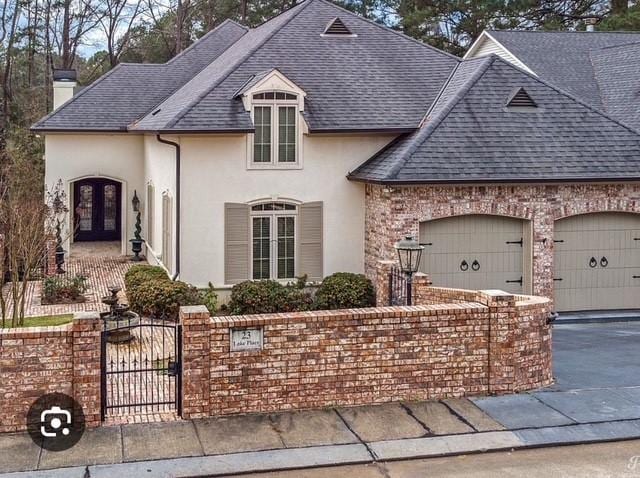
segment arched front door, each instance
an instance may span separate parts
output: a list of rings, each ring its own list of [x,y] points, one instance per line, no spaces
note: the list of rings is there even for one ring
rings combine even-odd
[[[113,241],[121,239],[121,183],[112,180],[101,178],[89,178],[74,182],[74,241]]]

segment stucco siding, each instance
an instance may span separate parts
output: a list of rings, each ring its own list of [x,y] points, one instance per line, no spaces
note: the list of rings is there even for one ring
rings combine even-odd
[[[392,135],[305,136],[303,145],[304,153],[302,169],[282,170],[247,170],[247,139],[242,134],[234,136],[182,137],[182,255],[181,278],[198,286],[204,286],[210,281],[216,286],[224,286],[224,202],[245,203],[262,199],[279,198],[303,202],[322,201],[324,206],[323,231],[323,272],[325,276],[338,271],[364,272],[364,222],[365,206],[364,185],[346,180],[347,174],[394,138]]]
[[[154,212],[152,242],[153,249],[147,248],[147,258],[150,263],[157,264],[161,261],[171,274],[175,271],[175,230],[176,226],[175,175],[176,168],[175,156],[176,152],[174,147],[159,142],[155,135],[144,135],[144,192],[140,197],[143,202],[143,218],[147,215],[146,204],[146,185],[152,183],[154,190]],[[170,245],[173,250],[171,264],[166,264],[161,255],[163,248],[162,211],[162,199],[165,192],[173,199],[172,226],[173,235],[171,234],[174,243]],[[147,237],[146,229],[148,221],[144,220],[143,225],[143,237]],[[179,138],[162,136],[163,139],[179,142]]]
[[[79,179],[89,177],[104,177],[122,182],[122,247],[123,253],[128,250],[128,241],[133,235],[135,219],[130,206],[134,191],[137,190],[139,196],[143,191],[143,142],[141,136],[118,134],[48,134],[45,138],[46,157],[45,181],[48,188],[52,188],[58,180],[62,180],[67,195],[69,210],[73,208],[72,183]],[[65,248],[68,252],[72,247],[70,238],[66,240]],[[66,222],[68,228],[71,220],[71,214]],[[70,236],[66,230],[65,237]]]

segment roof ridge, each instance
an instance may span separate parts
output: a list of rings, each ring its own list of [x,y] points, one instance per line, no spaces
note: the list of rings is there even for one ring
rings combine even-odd
[[[395,178],[413,154],[434,132],[453,109],[466,95],[477,82],[486,72],[495,61],[498,55],[492,54],[482,58],[482,61],[477,69],[444,105],[442,109],[435,114],[431,119],[427,118],[424,127],[416,132],[416,136],[403,148],[401,156],[403,158],[390,169],[389,178]],[[448,80],[447,84],[452,80],[453,74]],[[456,72],[460,65],[456,65]]]
[[[237,61],[228,67],[223,75],[214,83],[197,96],[194,100],[190,101],[186,106],[182,108],[178,114],[174,115],[170,122],[166,123],[164,126],[165,129],[172,127],[181,119],[198,103],[217,86],[250,57],[262,46],[278,32],[287,25],[313,2],[318,0],[304,0],[304,1],[290,8],[261,25],[265,25],[295,8],[300,7],[299,10],[288,19],[278,28],[269,34],[258,43],[251,48]],[[164,99],[166,100],[176,93],[175,92]],[[215,60],[207,65],[207,67],[211,65]],[[198,74],[205,70],[205,66]],[[188,81],[183,87],[189,83]],[[197,76],[196,74],[192,79]]]
[[[614,118],[607,113],[598,109],[587,103],[570,93],[544,80],[521,69],[505,60],[500,57],[496,56],[497,60],[508,66],[516,69],[529,77],[550,88],[560,94],[585,107],[595,113],[600,115],[626,129],[640,136],[640,131]],[[492,56],[495,56],[493,53]]]
[[[44,122],[67,107],[85,94],[99,84],[105,79],[113,74],[117,70],[121,68],[130,65],[128,64],[120,63],[106,73],[71,97],[71,99],[66,102],[58,108],[54,109],[45,116],[32,125],[30,129],[38,128],[38,125]]]
[[[590,32],[585,30],[542,30],[508,29],[486,29],[486,31],[493,32],[525,33],[543,33],[554,34],[561,33],[596,34],[636,34],[640,35],[640,31],[634,30],[633,31],[627,30],[606,31],[598,30]]]
[[[621,44],[617,45],[611,45],[604,47],[596,48],[589,50],[590,55],[593,51],[593,53],[599,52],[603,50],[607,50],[617,48],[622,48],[631,46],[638,45],[640,44],[640,40],[636,41]],[[639,37],[640,36],[640,32],[638,32]]]
[[[127,130],[129,130],[129,126],[146,117],[148,114],[156,109],[169,98],[180,89],[206,68],[221,55],[239,41],[250,29],[230,19],[229,18],[215,28],[211,30],[197,41],[192,44],[185,50],[178,55],[167,62],[159,65],[164,66],[168,66],[170,62],[192,47],[206,36],[214,32],[228,21],[238,25],[246,29],[245,33],[232,43],[225,49],[213,60],[209,63],[207,63],[201,68],[189,79],[175,87],[171,92],[139,116],[130,122],[127,126]]]
[[[457,56],[435,47],[410,36],[400,31],[394,29],[385,25],[366,18],[328,0],[304,0],[311,2],[316,1],[328,4],[335,8],[343,11],[348,14],[378,27],[382,29],[395,34],[407,40],[411,41],[436,52],[442,54],[458,61],[461,61],[461,58]]]
[[[249,27],[241,24],[229,18],[218,25],[206,33],[195,41],[185,49],[180,52],[172,58],[163,64],[168,65],[172,63],[177,59],[181,57],[188,52],[198,45],[199,42],[210,36],[219,29],[228,23],[232,23],[242,28],[247,31],[250,31]]]

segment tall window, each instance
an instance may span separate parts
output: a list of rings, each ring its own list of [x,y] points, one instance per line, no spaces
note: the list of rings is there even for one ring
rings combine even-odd
[[[297,157],[298,111],[298,98],[295,94],[280,92],[255,93],[252,98],[253,106],[253,115],[255,130],[253,142],[253,163],[260,164],[279,164],[296,163]]]
[[[154,203],[155,189],[152,183],[150,181],[147,185],[147,222],[146,241],[149,247],[153,248],[154,217],[155,212],[154,209]]]
[[[252,270],[252,278],[256,280],[263,279],[293,279],[295,275],[295,232],[297,209],[295,205],[279,202],[272,202],[252,206],[251,211]]]
[[[166,191],[162,197],[162,254],[161,261],[168,270],[172,270],[172,239],[173,216],[172,199]]]

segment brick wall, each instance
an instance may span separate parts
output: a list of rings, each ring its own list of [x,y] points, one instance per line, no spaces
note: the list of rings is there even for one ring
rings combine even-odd
[[[433,219],[470,214],[489,214],[531,220],[533,227],[533,294],[551,298],[553,294],[553,245],[554,221],[561,218],[581,214],[599,212],[640,212],[640,184],[566,184],[562,185],[509,185],[389,187],[374,185],[366,185],[365,240],[365,272],[372,280],[376,280],[377,261],[394,259],[394,243],[406,235],[419,236],[419,223]]]
[[[230,414],[366,404],[402,400],[417,400],[510,392],[540,387],[552,383],[550,327],[547,323],[549,300],[533,298],[521,302],[509,294],[480,292],[476,294],[480,302],[471,302],[331,311],[322,311],[246,316],[214,317],[202,322],[207,310],[191,308],[181,310],[185,365],[188,348],[198,355],[200,365],[184,371],[184,388],[183,417]],[[262,327],[265,336],[262,351],[230,352],[231,328]],[[193,333],[183,325],[195,319],[200,323]],[[201,355],[207,339],[209,343],[209,360]],[[204,323],[209,330],[208,338],[202,335]]]
[[[72,324],[55,327],[38,327],[14,329],[0,329],[0,432],[8,432],[26,429],[26,414],[31,404],[42,394],[57,392],[73,396],[83,407],[87,426],[97,426],[100,422],[100,338],[99,319],[96,313],[76,314]]]

